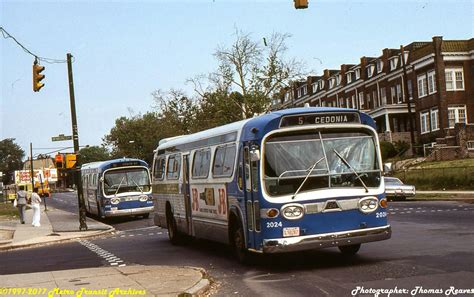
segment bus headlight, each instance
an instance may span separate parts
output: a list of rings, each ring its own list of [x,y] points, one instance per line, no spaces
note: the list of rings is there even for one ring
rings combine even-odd
[[[148,196],[146,195],[142,195],[139,197],[139,201],[144,202],[146,202],[148,200]]]
[[[363,213],[367,214],[372,212],[376,210],[378,207],[378,199],[375,197],[366,197],[360,199],[358,204],[359,206],[359,210]]]
[[[115,205],[120,203],[120,198],[115,198],[117,197],[113,198],[110,200],[111,204]]]
[[[281,209],[281,213],[283,217],[289,220],[294,220],[302,218],[304,214],[304,209],[302,205],[296,204],[288,204],[290,205],[286,205]]]

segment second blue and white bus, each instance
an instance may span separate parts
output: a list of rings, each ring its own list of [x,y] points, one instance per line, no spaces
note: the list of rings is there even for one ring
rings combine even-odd
[[[363,243],[388,239],[391,235],[391,228],[387,221],[387,201],[385,197],[380,149],[374,121],[370,116],[357,110],[333,108],[297,108],[273,112],[264,115],[189,135],[161,140],[155,152],[152,177],[153,193],[156,203],[155,224],[168,228],[169,238],[175,244],[185,235],[232,244],[240,260],[245,260],[248,252],[265,253],[275,253],[334,247],[338,247],[344,254],[355,254]]]
[[[81,171],[82,183],[86,212],[103,218],[121,216],[141,215],[147,218],[154,208],[153,199],[151,193],[150,173],[146,162],[138,159],[122,158],[108,161],[88,163],[81,166]]]

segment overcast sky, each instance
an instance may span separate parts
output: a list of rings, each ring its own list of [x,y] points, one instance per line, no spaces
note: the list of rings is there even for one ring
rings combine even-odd
[[[37,56],[66,60],[66,53],[70,52],[76,58],[73,67],[80,145],[101,145],[103,136],[113,127],[116,118],[150,111],[153,104],[151,93],[155,90],[183,89],[191,93],[191,87],[185,84],[186,79],[202,73],[208,73],[217,66],[212,54],[218,45],[230,45],[236,28],[251,33],[254,39],[261,40],[275,32],[290,33],[288,56],[302,58],[309,68],[320,74],[325,69],[339,69],[341,64],[358,64],[361,56],[380,56],[383,48],[397,48],[415,41],[430,41],[433,36],[441,36],[445,39],[468,39],[473,37],[474,1],[414,1],[342,1],[332,0],[322,1],[310,0],[308,10],[294,10],[292,0],[240,1],[207,0],[195,1],[10,1],[0,0],[0,25]],[[59,134],[72,135],[66,63],[45,64],[45,87],[38,93],[32,92],[32,66],[34,58],[25,52],[10,39],[0,38],[0,139],[13,138],[25,151],[29,151],[29,143],[33,142],[34,154],[52,151],[54,147],[72,146],[72,142],[52,142],[51,137]]]

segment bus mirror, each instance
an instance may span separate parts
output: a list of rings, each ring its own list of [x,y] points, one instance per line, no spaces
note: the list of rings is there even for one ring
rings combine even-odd
[[[255,149],[250,151],[250,159],[252,162],[259,161],[260,159],[260,155],[259,150],[258,150]]]
[[[386,173],[391,173],[392,169],[392,163],[384,163],[383,166],[383,172]]]
[[[103,182],[104,181],[104,177],[102,177],[98,180],[101,182]]]

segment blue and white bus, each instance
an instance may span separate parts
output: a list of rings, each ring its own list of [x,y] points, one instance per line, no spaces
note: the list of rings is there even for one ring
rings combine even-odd
[[[151,192],[150,173],[146,162],[138,159],[123,158],[108,161],[88,163],[81,166],[82,185],[83,189],[86,211],[87,213],[96,215],[103,218],[118,216],[141,215],[147,218],[154,208]]]
[[[338,247],[345,254],[356,254],[362,243],[388,239],[391,235],[391,228],[387,221],[387,201],[385,197],[380,150],[374,120],[366,114],[353,109],[331,108],[295,108],[275,112],[193,134],[161,140],[155,152],[152,177],[153,193],[156,205],[154,220],[156,225],[167,227],[171,243],[176,243],[185,235],[228,243],[233,246],[239,259],[244,261],[249,252],[264,253],[275,253],[334,247]]]

